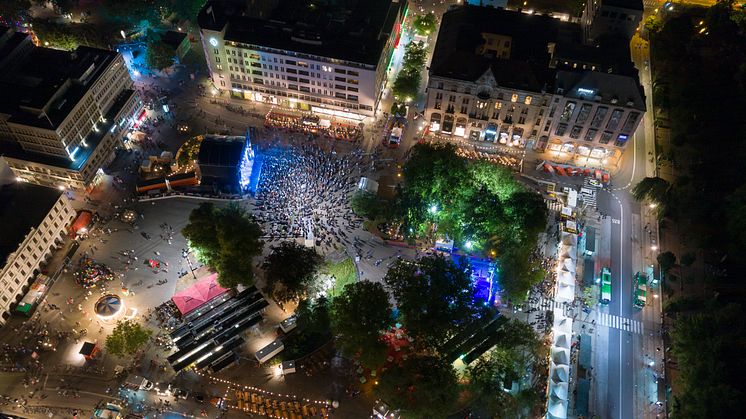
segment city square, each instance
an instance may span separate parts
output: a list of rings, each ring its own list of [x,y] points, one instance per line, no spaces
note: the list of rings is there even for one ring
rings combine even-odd
[[[597,1],[439,0],[312,1],[306,0],[91,0],[59,1],[15,0],[0,3],[0,87],[6,96],[0,109],[0,360],[0,414],[13,418],[184,418],[201,417],[344,418],[589,418],[736,417],[741,408],[743,344],[741,284],[744,199],[739,160],[743,127],[746,8],[732,1],[601,0]]]

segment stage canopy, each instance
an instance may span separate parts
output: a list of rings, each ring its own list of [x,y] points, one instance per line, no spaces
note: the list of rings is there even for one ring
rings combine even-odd
[[[182,315],[185,315],[201,306],[211,300],[227,291],[227,289],[220,287],[217,282],[217,274],[215,273],[200,279],[200,280],[190,287],[175,294],[172,298],[172,300],[179,310]]]

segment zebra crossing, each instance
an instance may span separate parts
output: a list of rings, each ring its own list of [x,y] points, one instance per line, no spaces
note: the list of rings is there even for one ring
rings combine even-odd
[[[562,203],[557,200],[547,199],[545,197],[545,202],[547,206],[547,207],[550,211],[559,212],[560,212],[563,206]]]
[[[586,205],[595,209],[596,205],[596,196],[598,191],[598,187],[591,184],[590,178],[585,178],[583,186],[580,192],[581,198]]]
[[[563,303],[557,302],[552,299],[546,298],[542,296],[538,300],[537,302],[526,304],[532,308],[537,308],[541,310],[545,310],[562,309],[563,307]]]
[[[642,322],[606,313],[598,312],[597,317],[596,324],[599,325],[618,329],[637,334],[643,334],[643,326]]]

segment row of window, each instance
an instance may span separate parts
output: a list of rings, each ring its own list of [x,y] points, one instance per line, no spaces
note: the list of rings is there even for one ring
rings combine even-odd
[[[248,91],[255,91],[266,94],[293,98],[315,103],[321,103],[334,106],[352,109],[360,109],[370,111],[374,110],[372,106],[364,105],[360,105],[356,103],[345,103],[337,101],[333,101],[312,96],[302,95],[295,94],[291,92],[277,91],[269,89],[264,89],[236,83],[232,83],[232,88],[236,89],[240,89]],[[357,97],[352,95],[348,95],[345,97],[339,96],[335,96],[336,98],[350,100],[357,100]],[[304,86],[298,86],[299,89],[291,88],[291,90],[307,93],[314,93],[303,89]]]
[[[264,61],[272,63],[276,63],[303,68],[328,72],[333,72],[337,74],[344,74],[357,77],[359,76],[359,72],[352,70],[348,70],[325,65],[316,64],[312,63],[310,64],[304,61],[285,59],[274,57],[270,60],[270,58],[261,56],[255,53],[250,53],[249,52],[226,48],[226,54],[229,58],[229,62],[234,62],[239,63],[241,62],[234,59],[232,60],[230,57],[249,58],[259,61]],[[288,73],[297,71],[301,74],[306,73],[305,75],[308,75],[308,71],[302,70],[298,70],[291,68],[287,68]],[[218,59],[219,52],[219,48],[214,48],[214,53]],[[251,63],[250,65],[255,66],[260,63]],[[266,64],[262,64],[262,67],[266,68]],[[274,69],[278,69],[276,65]],[[282,71],[285,71],[284,66]]]

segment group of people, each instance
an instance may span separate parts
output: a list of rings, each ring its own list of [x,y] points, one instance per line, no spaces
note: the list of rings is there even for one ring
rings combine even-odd
[[[352,243],[351,232],[360,225],[361,220],[354,215],[349,205],[349,196],[356,186],[355,176],[364,159],[360,152],[343,155],[327,152],[314,145],[303,145],[295,148],[272,150],[265,157],[257,190],[255,216],[264,225],[265,231],[270,237],[270,241],[282,238],[302,238],[313,241],[324,250],[331,250],[345,243]]]
[[[271,112],[266,115],[264,124],[266,128],[279,128],[291,132],[296,132],[314,135],[320,135],[339,140],[352,141],[357,141],[362,139],[362,129],[358,126],[329,122],[325,124],[321,124],[321,120],[317,117],[306,117],[292,116]]]

